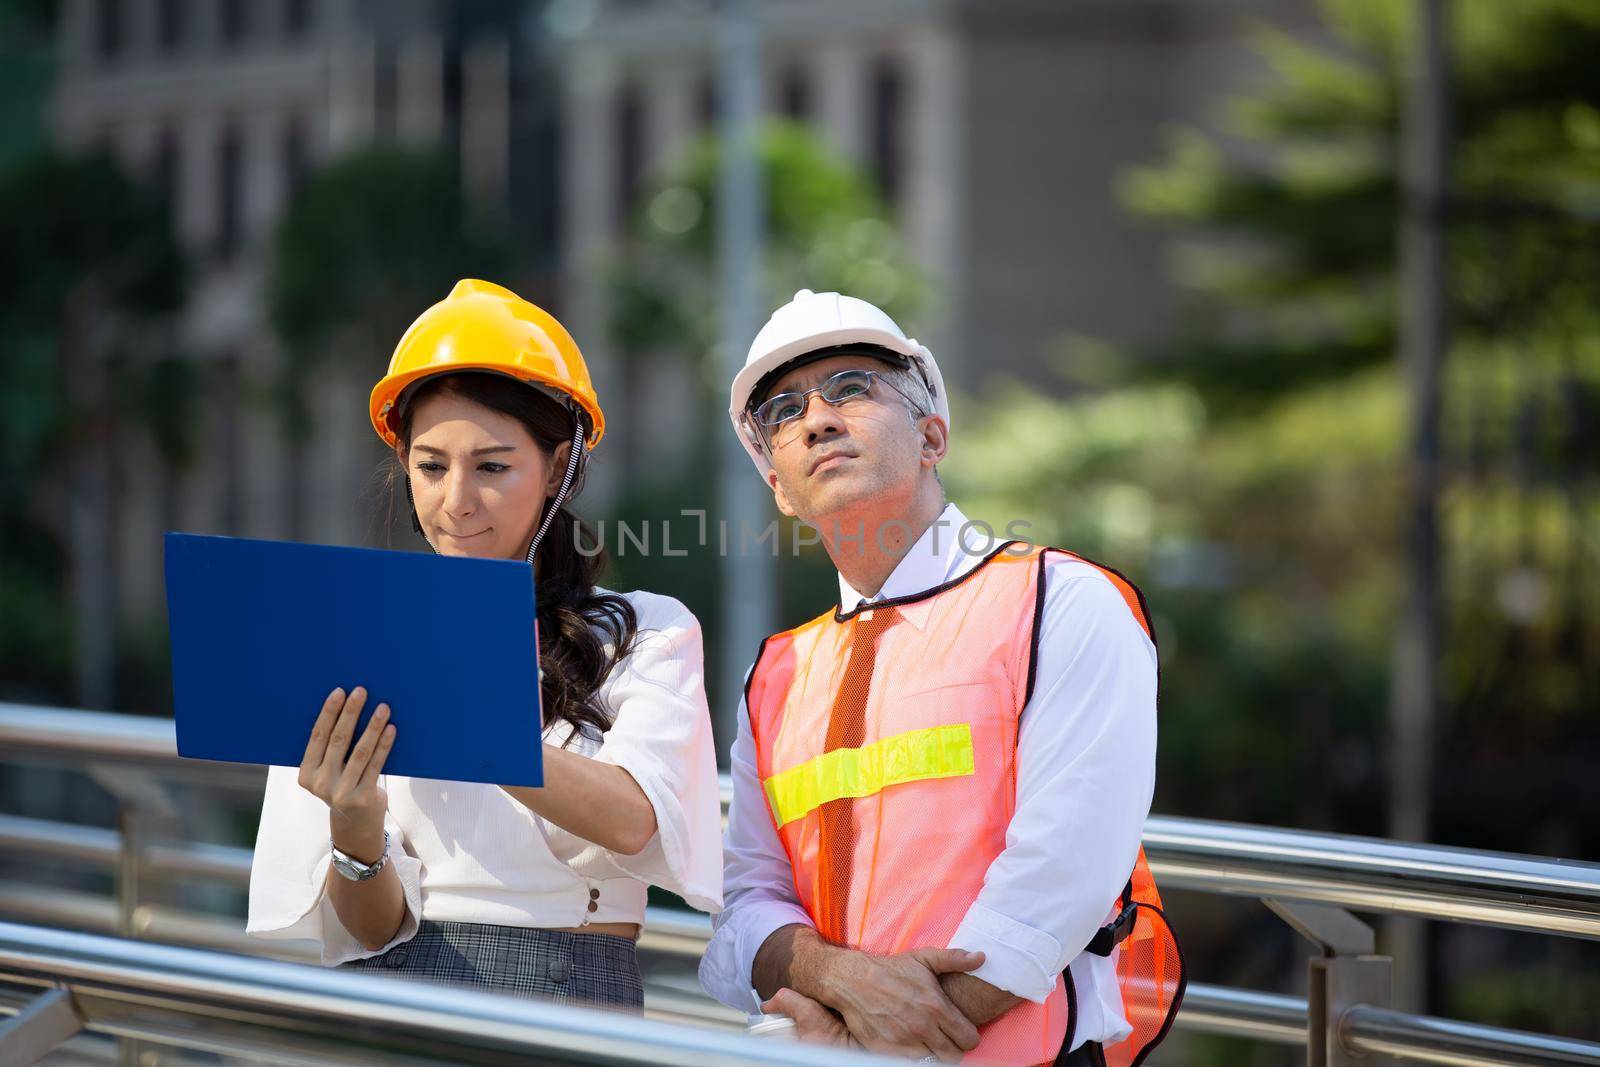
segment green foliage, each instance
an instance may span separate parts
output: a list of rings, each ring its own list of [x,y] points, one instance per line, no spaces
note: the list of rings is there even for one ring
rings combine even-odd
[[[1016,390],[965,416],[947,472],[952,495],[998,525],[1018,516],[1038,523],[1033,534],[1125,569],[1149,594],[1162,640],[1162,767],[1157,807],[1194,814],[1382,833],[1383,712],[1399,592],[1408,414],[1397,359],[1400,110],[1411,6],[1398,0],[1326,0],[1329,35],[1308,41],[1265,27],[1258,38],[1269,75],[1255,91],[1225,104],[1221,131],[1175,130],[1165,160],[1129,171],[1119,189],[1130,211],[1172,235],[1171,273],[1193,296],[1175,337],[1144,361],[1118,360],[1092,340],[1072,340],[1062,365],[1089,394],[1061,402]],[[1583,715],[1600,697],[1592,666],[1600,632],[1593,606],[1600,576],[1600,505],[1591,488],[1600,463],[1600,211],[1600,6],[1578,0],[1450,3],[1455,105],[1447,247],[1452,347],[1445,375],[1443,433],[1450,466],[1441,508],[1446,598],[1448,735],[1441,739],[1441,833],[1463,842],[1516,849],[1527,824],[1594,825],[1532,792],[1488,818],[1473,784],[1506,780],[1496,761],[1594,746]]]
[[[1479,1020],[1508,1028],[1566,1034],[1595,1034],[1594,1004],[1600,1003],[1600,978],[1591,967],[1586,967],[1582,951],[1587,945],[1561,946],[1579,951],[1558,951],[1555,959],[1539,967],[1526,966],[1476,969],[1464,975],[1451,998],[1451,1017]]]
[[[705,472],[728,427],[723,414],[727,387],[718,353],[717,190],[721,148],[716,138],[705,138],[648,189],[632,219],[625,248],[611,272],[612,334],[623,357],[636,365],[648,360],[674,360],[700,385],[697,413],[684,420],[694,434],[692,471],[674,484],[660,484],[659,476],[625,482],[619,514],[659,520],[690,501],[694,507],[705,506]],[[786,303],[798,288],[846,291],[873,301],[897,317],[913,315],[927,297],[928,284],[914,265],[869,179],[798,125],[772,122],[761,131],[758,147],[766,208],[761,306],[768,309]],[[721,575],[710,552],[694,551],[684,561],[616,560],[623,582],[679,595],[706,620],[708,652],[718,654],[715,580]],[[778,581],[782,616],[793,621],[820,610],[831,597],[831,565],[819,550],[784,561]],[[622,385],[629,390],[639,375],[625,372]],[[793,544],[790,527],[783,525],[784,544]]]
[[[1410,31],[1406,5],[1394,0],[1325,0],[1334,42],[1307,42],[1273,29],[1262,29],[1259,44],[1273,76],[1265,88],[1229,103],[1223,131],[1176,130],[1164,162],[1131,170],[1119,186],[1131,212],[1174,231],[1173,274],[1195,294],[1181,339],[1188,357],[1164,367],[1168,374],[1198,383],[1222,410],[1253,410],[1281,391],[1392,359],[1397,344],[1395,292],[1398,249],[1401,64]],[[1600,277],[1600,181],[1600,76],[1590,58],[1600,46],[1600,7],[1582,0],[1528,0],[1513,4],[1464,0],[1450,4],[1453,85],[1450,256],[1457,331],[1464,341],[1517,331],[1548,332],[1552,314],[1594,316],[1592,294]]]
[[[774,122],[763,130],[758,143],[765,195],[765,270],[761,282],[761,306],[774,307],[786,302],[798,288],[847,291],[879,304],[896,317],[913,312],[925,296],[926,284],[910,261],[867,177],[828,150],[801,126]],[[716,195],[720,162],[720,142],[710,137],[693,146],[683,162],[651,187],[635,216],[624,256],[612,275],[616,315],[612,331],[625,353],[667,352],[698,359],[714,354],[717,334]]]
[[[943,471],[953,499],[998,529],[1020,518],[1031,541],[1064,546],[1127,573],[1150,597],[1162,660],[1162,764],[1157,805],[1163,811],[1270,822],[1371,829],[1375,809],[1356,790],[1349,796],[1308,784],[1328,778],[1328,745],[1343,740],[1341,774],[1356,781],[1374,771],[1371,741],[1381,700],[1395,573],[1388,537],[1399,496],[1392,459],[1401,431],[1398,391],[1386,370],[1310,390],[1257,419],[1214,421],[1199,390],[1190,383],[1156,382],[1058,401],[1014,387],[963,418],[963,427]]]
[[[0,335],[6,338],[6,356],[0,360],[0,648],[0,675],[37,690],[59,687],[67,669],[72,629],[64,596],[66,515],[70,486],[64,478],[76,450],[114,422],[138,423],[176,399],[161,391],[163,356],[156,326],[177,310],[182,300],[184,271],[164,210],[103,157],[48,154],[35,155],[0,175]],[[82,409],[83,382],[71,376],[111,376],[105,407]],[[182,427],[172,426],[167,434],[174,450],[182,450]]]
[[[49,140],[47,99],[55,66],[54,43],[55,4],[47,0],[0,0],[0,169],[21,162],[44,148]]]

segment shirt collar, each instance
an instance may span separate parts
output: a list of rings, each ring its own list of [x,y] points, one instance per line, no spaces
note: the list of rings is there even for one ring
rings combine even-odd
[[[849,585],[841,575],[839,579],[840,613],[848,615],[864,602],[871,603],[919,594],[963,575],[979,564],[997,543],[985,527],[969,528],[966,516],[953,504],[948,504],[937,520],[927,529],[895,567],[876,596],[864,597]]]

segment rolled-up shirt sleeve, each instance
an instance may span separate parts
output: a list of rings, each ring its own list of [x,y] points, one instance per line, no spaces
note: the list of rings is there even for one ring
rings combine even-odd
[[[422,862],[408,852],[402,831],[392,817],[386,817],[385,827],[389,835],[388,865],[394,868],[404,891],[405,915],[392,941],[378,949],[368,949],[344,929],[326,889],[331,862],[328,805],[300,786],[296,768],[272,767],[269,772],[251,870],[246,933],[263,939],[308,941],[318,944],[322,964],[329,966],[377,955],[415,935],[422,915]]]
[[[729,758],[733,792],[723,850],[724,863],[723,884],[725,907],[713,922],[713,935],[700,962],[699,979],[706,993],[730,1007],[748,1012],[759,1011],[760,997],[753,989],[752,974],[754,960],[763,943],[778,929],[793,924],[814,925],[797,898],[791,864],[774,827],[755,765],[754,748],[747,707],[740,701],[736,738]]]
[[[618,872],[677,894],[694,908],[715,913],[722,905],[719,789],[714,745],[704,687],[702,631],[693,614],[678,601],[658,595],[637,593],[630,596],[639,615],[639,632],[631,652],[613,669],[600,695],[615,717],[592,758],[621,767],[633,777],[652,806],[658,830],[641,852],[632,855],[606,850],[545,821],[546,834],[555,852],[582,873]]]
[[[1044,1001],[1061,973],[1107,921],[1135,863],[1155,784],[1157,651],[1116,588],[1099,572],[1075,560],[1050,564],[1037,660],[1035,690],[1022,714],[1018,741],[1017,802],[1001,854],[988,866],[983,887],[950,942],[950,947],[985,952],[985,963],[973,974],[990,984],[1037,1003]]]

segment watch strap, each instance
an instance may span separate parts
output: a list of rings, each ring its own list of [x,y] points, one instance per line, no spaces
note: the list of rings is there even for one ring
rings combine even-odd
[[[377,876],[386,865],[389,847],[389,833],[385,828],[383,849],[378,859],[370,864],[363,863],[340,850],[330,839],[330,847],[334,869],[342,876],[351,881],[365,881]]]

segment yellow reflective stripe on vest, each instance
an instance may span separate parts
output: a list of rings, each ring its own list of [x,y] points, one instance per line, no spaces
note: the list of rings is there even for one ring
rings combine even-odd
[[[870,796],[889,786],[922,780],[974,775],[975,767],[970,724],[960,723],[910,731],[887,737],[862,747],[836,749],[765,779],[764,787],[779,827],[802,817],[831,800]]]

